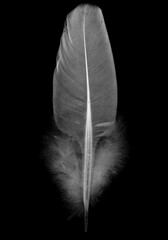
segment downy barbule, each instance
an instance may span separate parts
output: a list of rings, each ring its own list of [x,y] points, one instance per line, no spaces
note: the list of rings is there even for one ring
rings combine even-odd
[[[74,9],[67,17],[65,26],[60,43],[53,80],[53,108],[54,122],[57,130],[49,144],[49,154],[47,159],[49,168],[65,196],[67,201],[72,207],[72,209],[76,208],[83,211],[84,219],[84,227],[86,233],[88,229],[88,220],[89,204],[102,193],[103,188],[108,184],[111,176],[121,164],[122,145],[120,127],[116,121],[117,107],[117,83],[113,56],[109,39],[102,12],[99,7],[87,5],[81,5]]]

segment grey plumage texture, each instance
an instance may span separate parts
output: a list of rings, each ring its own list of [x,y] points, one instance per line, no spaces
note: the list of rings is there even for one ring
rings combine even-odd
[[[113,58],[110,44],[103,17],[101,10],[97,7],[92,7],[88,6],[77,7],[67,18],[67,25],[62,36],[60,49],[59,50],[58,63],[54,78],[54,94],[53,99],[55,119],[60,129],[64,132],[75,137],[83,138],[84,136],[87,101],[86,70],[84,47],[84,38],[86,43],[86,47],[89,79],[90,95],[92,111],[92,122],[94,129],[94,134],[95,136],[109,127],[103,126],[99,127],[95,125],[105,122],[111,122],[115,121],[117,104],[117,90],[116,77]],[[83,26],[85,30],[85,37],[83,31]],[[85,27],[83,25],[85,21]]]
[[[113,171],[118,163],[120,154],[119,133],[116,122],[117,104],[117,87],[116,76],[113,57],[109,39],[106,28],[102,12],[98,7],[87,5],[83,5],[78,7],[68,15],[64,31],[61,39],[60,46],[57,58],[57,65],[54,73],[53,86],[53,108],[55,124],[62,134],[55,137],[50,146],[52,154],[50,168],[56,175],[60,186],[71,203],[78,208],[83,205],[85,220],[85,231],[87,231],[89,205],[90,201],[102,192],[102,188],[108,183],[109,173]]]

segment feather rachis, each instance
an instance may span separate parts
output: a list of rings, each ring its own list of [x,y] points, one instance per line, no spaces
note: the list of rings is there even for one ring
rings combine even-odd
[[[83,183],[83,199],[85,211],[85,231],[87,231],[88,221],[88,216],[90,196],[91,181],[92,175],[92,169],[93,157],[92,140],[93,142],[92,135],[92,124],[91,109],[90,94],[89,77],[88,68],[86,44],[85,33],[85,18],[84,16],[83,27],[83,34],[84,42],[83,40],[84,45],[85,61],[86,75],[87,95],[87,104],[86,121],[85,140],[85,146],[84,165],[84,171],[83,176],[84,174]]]

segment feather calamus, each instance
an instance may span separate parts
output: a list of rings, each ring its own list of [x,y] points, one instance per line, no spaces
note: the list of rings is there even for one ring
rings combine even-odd
[[[56,176],[60,186],[69,201],[74,207],[78,208],[83,205],[85,224],[85,232],[88,228],[88,220],[89,204],[101,193],[104,186],[107,185],[109,177],[119,162],[120,157],[119,130],[116,122],[117,102],[117,83],[113,57],[111,48],[102,12],[99,7],[87,5],[80,5],[68,15],[64,31],[61,40],[57,58],[57,63],[54,74],[53,83],[53,105],[54,119],[57,131],[50,146],[51,158],[49,167]]]

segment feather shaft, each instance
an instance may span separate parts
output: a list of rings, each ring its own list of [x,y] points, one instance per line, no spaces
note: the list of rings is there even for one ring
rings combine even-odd
[[[86,76],[87,96],[87,107],[86,122],[85,141],[85,145],[84,164],[84,172],[83,191],[83,199],[85,211],[85,231],[87,231],[87,230],[88,222],[87,224],[88,218],[88,212],[90,196],[91,179],[92,173],[92,163],[93,161],[92,144],[93,139],[92,134],[92,128],[91,109],[90,96],[89,77],[88,71],[87,52],[86,48],[85,29],[85,17],[84,15],[83,28],[84,47],[85,59]]]

